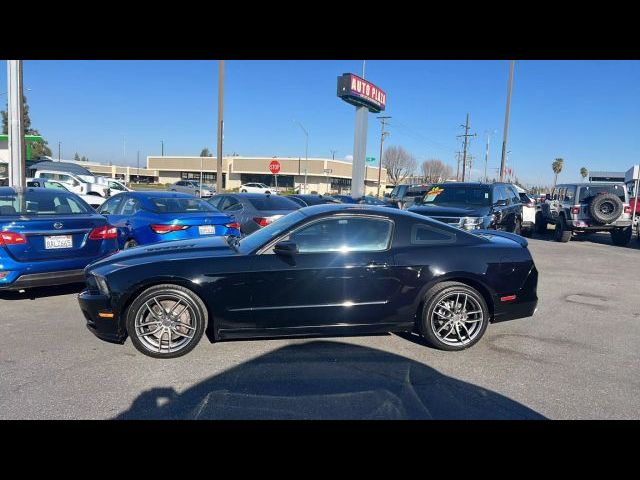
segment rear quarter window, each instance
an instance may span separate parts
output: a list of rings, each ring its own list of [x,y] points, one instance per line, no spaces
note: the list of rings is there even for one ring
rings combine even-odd
[[[456,243],[457,237],[456,233],[425,224],[413,224],[411,231],[411,244],[424,246],[427,245],[443,245]]]

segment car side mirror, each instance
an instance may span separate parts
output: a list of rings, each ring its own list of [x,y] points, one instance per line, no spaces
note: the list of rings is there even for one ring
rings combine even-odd
[[[298,248],[296,243],[292,241],[282,241],[277,243],[274,247],[274,253],[279,255],[286,256],[292,256],[298,253]]]
[[[494,203],[494,205],[497,207],[503,207],[507,205],[507,201],[505,199],[501,199]]]

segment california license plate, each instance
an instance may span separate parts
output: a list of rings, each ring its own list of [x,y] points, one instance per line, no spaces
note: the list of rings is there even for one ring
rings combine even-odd
[[[199,234],[202,235],[210,235],[215,234],[215,226],[211,225],[202,225],[198,227],[199,229]]]
[[[72,235],[62,235],[60,236],[45,236],[45,249],[53,249],[72,248],[73,244]]]

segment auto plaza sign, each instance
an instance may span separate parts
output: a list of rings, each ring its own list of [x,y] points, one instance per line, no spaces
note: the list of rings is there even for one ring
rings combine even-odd
[[[337,96],[348,103],[357,106],[366,106],[371,113],[379,113],[385,109],[386,101],[386,93],[373,84],[354,74],[346,73],[338,78]]]

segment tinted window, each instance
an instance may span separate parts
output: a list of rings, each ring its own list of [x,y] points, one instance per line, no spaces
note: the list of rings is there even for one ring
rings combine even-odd
[[[426,193],[422,203],[433,204],[464,204],[486,206],[490,205],[490,192],[488,187],[480,186],[470,186],[449,184],[433,185]]]
[[[214,196],[207,201],[215,208],[219,210],[221,206],[221,202],[223,201],[225,197],[223,196]]]
[[[221,206],[221,210],[226,211],[238,211],[242,210],[243,206],[241,202],[235,198],[233,197],[226,197],[224,201],[222,202]]]
[[[520,198],[518,193],[515,187],[511,186],[507,189],[510,194],[511,204],[519,204],[520,202]]]
[[[246,253],[254,251],[259,248],[264,246],[270,241],[290,228],[294,225],[307,217],[299,212],[292,212],[279,219],[275,222],[264,227],[247,236],[240,240],[239,247],[242,252]]]
[[[255,209],[260,211],[277,210],[295,210],[299,208],[299,205],[292,201],[286,198],[277,196],[268,196],[248,199],[251,204]]]
[[[99,207],[98,211],[102,214],[115,214],[118,208],[122,201],[126,196],[124,195],[116,195],[108,200]]]
[[[625,196],[625,190],[624,185],[593,185],[591,186],[581,186],[580,190],[580,194],[579,201],[582,202],[588,201],[592,198],[597,195],[606,193],[613,194],[617,196],[624,202],[626,201]]]
[[[415,245],[426,245],[449,244],[456,242],[456,233],[447,231],[435,227],[423,224],[416,224],[412,227],[411,234],[411,243]]]
[[[216,210],[212,205],[204,200],[195,197],[191,198],[154,197],[150,197],[149,200],[152,210],[156,213],[182,213],[205,212],[215,212]]]
[[[142,209],[140,203],[134,198],[129,197],[124,203],[121,209],[120,215],[134,215]]]
[[[76,196],[62,191],[38,189],[33,191],[28,191],[21,194],[4,195],[0,197],[0,215],[6,216],[15,215],[44,215],[94,213],[92,209],[86,203]]]
[[[290,235],[290,239],[296,243],[300,252],[336,252],[359,251],[379,251],[386,250],[389,246],[392,229],[392,222],[382,219],[360,218],[332,218],[332,219],[320,221],[304,227]]]

